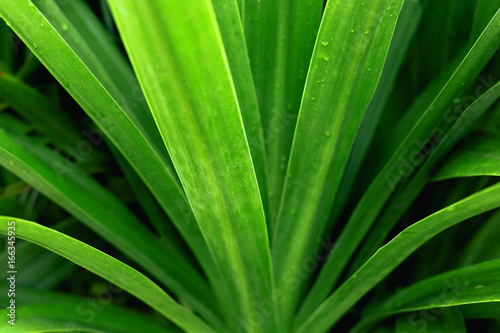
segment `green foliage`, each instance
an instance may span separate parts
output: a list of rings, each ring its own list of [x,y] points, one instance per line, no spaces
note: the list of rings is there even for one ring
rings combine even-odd
[[[500,54],[500,1],[356,0],[195,0],[188,3],[172,0],[4,0],[0,5],[0,185],[0,219],[2,278],[4,283],[16,268],[16,326],[6,323],[11,310],[2,306],[2,332],[302,332],[464,332],[498,328],[500,296],[500,182]],[[1,304],[13,300],[2,287]],[[15,244],[16,263],[9,268]]]

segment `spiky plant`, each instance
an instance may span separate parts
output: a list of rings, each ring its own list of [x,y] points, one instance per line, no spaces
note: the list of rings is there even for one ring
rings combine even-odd
[[[1,0],[0,16],[7,24],[0,27],[0,176],[0,232],[6,234],[1,274],[7,289],[2,289],[1,332],[217,332],[500,332],[500,182],[500,89],[499,80],[500,0],[263,0]]]

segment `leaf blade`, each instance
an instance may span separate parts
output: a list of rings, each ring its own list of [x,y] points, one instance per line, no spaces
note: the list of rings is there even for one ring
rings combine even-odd
[[[142,3],[127,1],[110,1],[113,14],[167,148],[171,156],[201,230],[236,306],[232,309],[246,322],[258,303],[269,297],[273,288],[268,240],[262,203],[234,87],[213,8],[209,1],[196,2],[187,8],[176,1],[153,1]],[[264,325],[275,325],[272,316],[264,319]],[[260,331],[264,327],[251,327],[251,330]],[[231,325],[237,325],[233,316]]]
[[[192,332],[215,332],[199,319],[177,303],[152,281],[142,274],[119,261],[85,244],[65,235],[32,222],[8,217],[0,216],[0,232],[7,235],[11,221],[15,221],[15,233],[18,238],[24,239],[48,249],[66,258],[122,288],[141,300],[186,330]],[[118,271],[122,272],[120,276],[114,273]]]
[[[381,248],[352,276],[321,304],[311,316],[304,323],[298,323],[298,332],[324,332],[330,327],[364,295],[421,245],[434,236],[447,228],[479,214],[500,207],[500,183],[499,183],[468,197],[427,217],[407,228],[391,241]]]

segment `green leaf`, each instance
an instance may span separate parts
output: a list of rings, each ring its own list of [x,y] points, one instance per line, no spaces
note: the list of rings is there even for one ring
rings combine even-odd
[[[214,1],[213,4],[226,54],[238,100],[239,105],[242,118],[245,128],[245,132],[250,150],[255,171],[258,181],[263,205],[266,216],[266,220],[269,224],[269,205],[267,175],[268,171],[265,147],[261,121],[256,93],[254,88],[253,79],[247,52],[244,33],[241,21],[237,19],[239,15],[238,5],[235,0],[228,1]]]
[[[440,181],[452,178],[483,176],[500,176],[500,170],[498,166],[500,162],[500,135],[495,133],[481,132],[474,132],[464,139],[462,144],[449,156],[446,159],[438,169],[432,179],[434,181]]]
[[[10,24],[12,28],[44,65],[65,88],[94,121],[118,149],[137,172],[172,220],[199,260],[208,263],[212,261],[209,251],[193,215],[184,193],[172,173],[167,160],[154,149],[151,144],[129,116],[103,86],[104,83],[98,80],[80,57],[81,53],[76,53],[60,35],[59,31],[65,31],[62,17],[58,22],[59,30],[55,29],[36,7],[29,1],[20,1],[8,0],[0,3],[0,17]],[[215,285],[218,276],[213,271],[206,271],[211,280]],[[98,59],[94,56],[93,66],[102,67]],[[97,133],[91,132],[95,139],[101,138]],[[94,53],[88,53],[89,58]],[[86,45],[87,51],[91,47]],[[77,38],[72,41],[76,44]]]
[[[297,323],[299,333],[310,332],[326,332],[328,328],[335,324],[356,302],[383,279],[406,258],[428,240],[446,229],[467,219],[493,209],[500,207],[500,182],[464,199],[429,216],[407,228],[391,241],[381,248],[355,273],[318,307],[306,321]]]
[[[431,277],[398,291],[381,304],[377,304],[377,308],[365,314],[354,331],[360,332],[365,331],[370,326],[379,321],[393,314],[445,307],[451,307],[466,304],[492,302],[496,302],[500,301],[500,280],[497,278],[500,271],[500,260],[493,260],[451,271]]]
[[[119,310],[100,312],[89,321],[89,316],[83,316],[75,310],[73,304],[59,303],[59,304],[28,306],[20,306],[16,308],[16,315],[20,319],[16,319],[15,326],[8,324],[1,329],[6,333],[38,333],[45,332],[49,333],[62,332],[117,333],[138,333],[147,331],[153,333],[165,333],[178,332],[177,330],[164,327],[150,322],[150,319],[139,317],[132,311]],[[0,310],[0,316],[7,318],[8,310]],[[85,305],[85,299],[77,306]]]
[[[391,94],[396,78],[410,45],[411,40],[419,26],[422,13],[422,4],[417,0],[406,0],[402,8],[383,70],[375,92],[366,111],[357,133],[355,141],[342,180],[340,187],[339,197],[335,201],[335,205],[332,210],[333,215],[338,216],[344,206],[357,175],[360,169],[376,130],[378,124]]]
[[[312,256],[324,231],[327,219],[341,179],[360,122],[378,83],[403,0],[378,0],[369,2],[353,1],[348,3],[328,2],[325,11],[318,35],[310,66],[299,114],[276,228],[273,234],[273,262],[278,289],[288,296],[281,306],[284,323],[290,321],[296,306],[301,288],[297,288],[292,280],[303,284],[304,279],[289,279],[298,275],[300,267],[306,259]]]
[[[377,222],[361,245],[357,255],[350,269],[351,274],[361,266],[383,243],[389,233],[407,209],[417,197],[428,181],[430,177],[430,170],[459,140],[471,127],[479,117],[485,113],[488,109],[500,96],[500,82],[480,96],[464,111],[456,116],[456,119],[451,124],[444,124],[439,127],[443,134],[433,142],[435,146],[429,154],[429,156],[407,184],[397,189],[392,195],[387,207],[377,221]],[[325,285],[318,283],[314,288],[323,288]],[[312,298],[316,290],[312,290],[308,297]],[[322,273],[321,279],[328,277],[327,273]]]
[[[235,306],[225,309],[237,313],[229,318],[231,327],[235,330],[237,318],[247,322],[260,303],[269,300],[273,287],[268,239],[262,203],[240,112],[237,98],[213,8],[208,2],[196,2],[187,7],[176,1],[158,1],[140,2],[128,1],[110,1],[112,12],[152,111],[199,225],[231,296]],[[262,327],[251,327],[251,331],[262,331],[273,325],[273,315],[263,319]]]
[[[52,288],[56,286],[70,274],[74,270],[75,265],[55,254],[28,242],[23,242],[16,245],[16,265],[19,273],[16,277],[16,288],[24,287],[29,288],[42,290]],[[52,228],[66,234],[75,232],[81,234],[82,231],[86,231],[81,224],[76,224],[74,219],[71,218],[55,224]],[[5,263],[5,268],[7,268],[8,256],[8,251],[0,255],[0,262]],[[4,281],[8,276],[9,269],[4,269],[0,274],[0,278]]]
[[[67,329],[71,332],[78,331],[84,327],[89,327],[107,332],[170,332],[181,332],[178,328],[171,326],[162,318],[155,318],[113,305],[112,299],[124,291],[110,282],[107,289],[96,296],[78,297],[52,291],[43,291],[21,288],[16,285],[16,304],[21,311],[16,313],[16,326],[11,326],[9,332],[25,332],[30,326],[38,332],[43,328],[51,332],[56,329]],[[11,302],[7,294],[0,296],[0,300],[5,304]],[[74,264],[59,256],[58,257],[72,265]],[[34,247],[39,247],[31,243],[27,243]],[[6,314],[8,310],[1,312]]]
[[[399,316],[396,322],[396,333],[415,333],[424,331],[429,332],[452,333],[467,333],[463,317],[460,311],[454,308],[453,308],[436,311],[434,311],[425,318],[416,318],[415,313],[407,315],[403,315]]]
[[[26,138],[18,137],[21,143],[13,140],[14,134],[7,135],[4,131],[0,130],[0,164],[39,190],[78,219],[87,225],[117,248],[183,297],[193,307],[215,323],[219,320],[214,313],[217,309],[214,298],[207,283],[182,256],[175,256],[175,252],[169,253],[169,258],[160,254],[164,252],[164,248],[145,226],[118,200],[94,180],[62,157],[44,147],[35,145]]]
[[[308,67],[310,62],[323,8],[322,1],[310,0],[296,0],[288,1],[284,0],[270,1],[248,0],[242,2],[242,16],[250,61],[260,108],[268,161],[268,172],[271,226],[275,225],[285,178],[286,167],[288,160]]]
[[[428,144],[434,146],[446,135],[449,128],[456,124],[456,130],[448,139],[448,144],[453,141],[453,137],[462,135],[467,128],[454,123],[461,114],[455,114],[456,110],[450,107],[457,96],[461,96],[467,89],[467,84],[473,81],[488,62],[500,45],[500,41],[497,37],[500,32],[500,10],[494,18],[444,87],[386,164],[365,193],[354,210],[336,242],[336,246],[329,255],[316,283],[322,287],[316,287],[316,301],[323,299],[335,284],[354,253],[387,202],[397,188],[408,182],[430,156],[434,148],[428,148]],[[496,101],[499,85],[489,90],[485,100],[492,103],[490,98]],[[478,103],[477,107],[481,108],[482,104]],[[470,118],[475,119],[472,113]]]
[[[215,332],[200,319],[178,304],[156,284],[148,278],[134,269],[86,244],[53,230],[28,221],[2,216],[0,220],[0,233],[9,235],[10,227],[15,226],[15,237],[26,240],[46,248],[53,252],[58,254],[111,282],[141,300],[188,332]]]

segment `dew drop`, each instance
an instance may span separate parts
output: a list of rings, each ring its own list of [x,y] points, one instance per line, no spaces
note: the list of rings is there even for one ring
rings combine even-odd
[[[323,59],[325,62],[329,62],[330,60],[331,59],[327,56],[324,56]]]
[[[311,100],[314,101],[317,99],[315,97],[311,97]]]
[[[475,289],[480,289],[484,287],[484,285],[477,285],[476,284]]]
[[[7,162],[11,165],[13,165],[15,163],[12,161]]]
[[[325,131],[324,134],[326,137],[331,137],[332,133],[329,131]]]
[[[352,30],[349,32],[354,33],[354,29],[350,29]]]
[[[368,71],[371,71],[372,70],[371,66],[369,69],[368,67]]]
[[[459,104],[461,101],[461,99],[459,98],[454,98],[453,103],[455,104]]]
[[[42,27],[46,26],[45,25],[43,22],[39,25]]]
[[[369,34],[369,30],[368,29],[364,31],[364,34],[368,35]]]
[[[388,5],[387,10],[390,10],[391,8],[391,6],[389,6]]]
[[[62,29],[65,31],[67,31],[69,28],[68,24],[66,23],[62,23]]]
[[[327,41],[322,41],[321,44],[324,46],[326,46],[330,43]]]

